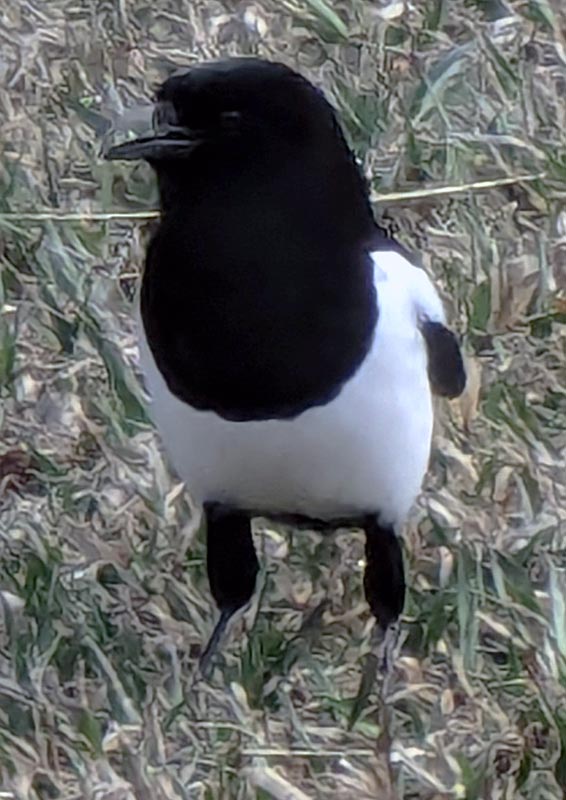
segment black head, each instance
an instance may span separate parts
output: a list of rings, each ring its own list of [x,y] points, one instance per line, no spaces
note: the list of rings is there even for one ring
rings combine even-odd
[[[158,90],[153,118],[154,134],[110,149],[106,156],[110,159],[145,159],[157,165],[159,161],[178,160],[190,155],[204,142],[222,144],[240,137],[249,141],[267,138],[295,148],[321,142],[319,138],[342,138],[333,109],[320,92],[302,76],[282,64],[251,58],[238,58],[201,64],[170,76]]]
[[[299,192],[310,208],[324,205],[328,213],[327,228],[340,222],[348,229],[348,216],[354,221],[355,237],[366,239],[375,229],[366,183],[345,140],[333,109],[321,92],[306,79],[283,64],[251,58],[238,58],[201,64],[169,77],[157,91],[152,135],[113,147],[105,156],[110,159],[146,159],[158,173],[163,209],[186,200],[194,204],[205,192],[209,198],[214,187],[239,182],[242,196],[261,185],[278,185],[279,196],[297,197]]]

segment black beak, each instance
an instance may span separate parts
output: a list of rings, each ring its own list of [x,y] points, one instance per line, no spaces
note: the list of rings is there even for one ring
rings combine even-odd
[[[122,143],[109,148],[104,154],[104,158],[108,160],[136,160],[159,161],[184,158],[188,155],[203,141],[191,134],[187,130],[180,128],[175,129],[171,128],[162,133],[158,132]]]
[[[144,129],[136,131],[141,134],[136,138],[110,148],[103,154],[107,160],[146,160],[152,162],[175,159],[181,159],[189,155],[202,140],[202,135],[198,131],[194,131],[180,124],[176,110],[171,101],[161,100],[155,104],[151,118],[151,125],[146,125]],[[147,108],[143,107],[143,118],[147,119]]]

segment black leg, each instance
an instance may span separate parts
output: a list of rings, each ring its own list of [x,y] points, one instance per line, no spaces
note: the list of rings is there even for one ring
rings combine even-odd
[[[380,524],[377,517],[371,516],[365,522],[366,540],[366,567],[364,577],[364,587],[366,599],[382,633],[386,636],[393,629],[403,609],[405,596],[405,582],[402,552],[399,540],[392,527]],[[389,646],[386,641],[385,648],[384,666],[386,666]]]
[[[253,543],[251,528],[251,518],[247,513],[218,504],[206,504],[205,509],[207,528],[207,568],[211,592],[220,612],[220,618],[200,659],[200,669],[205,675],[209,670],[211,659],[223,638],[230,620],[234,614],[251,600],[254,591],[259,565]]]

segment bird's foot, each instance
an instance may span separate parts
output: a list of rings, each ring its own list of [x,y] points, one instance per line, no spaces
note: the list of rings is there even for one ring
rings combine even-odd
[[[372,650],[375,654],[377,658],[379,672],[384,676],[388,675],[391,671],[396,660],[399,640],[399,626],[397,622],[393,622],[384,628],[378,624],[375,627],[372,634]]]
[[[247,607],[247,605],[238,609],[223,610],[204,649],[199,658],[198,667],[200,674],[205,680],[209,680],[212,674],[214,663],[214,658],[218,651],[224,647],[230,638],[232,629],[239,618],[240,619]]]

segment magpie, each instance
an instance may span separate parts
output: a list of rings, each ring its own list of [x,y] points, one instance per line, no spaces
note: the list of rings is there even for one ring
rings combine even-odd
[[[321,529],[355,525],[366,533],[364,592],[382,634],[394,629],[404,606],[405,578],[399,535],[428,468],[433,422],[432,394],[454,397],[464,391],[465,371],[457,337],[446,327],[442,303],[430,279],[376,223],[365,179],[340,127],[334,108],[307,79],[283,64],[255,58],[235,58],[203,63],[171,75],[157,91],[150,134],[110,147],[106,159],[145,159],[156,173],[160,199],[160,221],[148,247],[140,294],[140,354],[158,429],[172,462],[206,516],[208,579],[221,616],[201,660],[203,670],[226,632],[229,620],[252,600],[259,566],[251,535],[252,517],[260,515]]]

